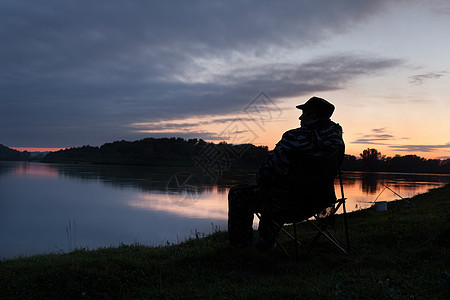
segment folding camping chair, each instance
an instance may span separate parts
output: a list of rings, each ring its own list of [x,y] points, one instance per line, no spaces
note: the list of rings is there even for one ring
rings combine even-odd
[[[311,241],[308,246],[308,254],[310,253],[320,237],[324,237],[341,251],[348,255],[350,250],[346,210],[346,200],[344,193],[342,174],[340,167],[342,151],[336,151],[330,154],[321,156],[311,156],[297,155],[293,161],[288,175],[289,179],[289,198],[293,198],[288,205],[276,205],[277,201],[272,201],[263,212],[264,218],[268,218],[273,225],[274,229],[271,233],[277,246],[286,256],[291,257],[277,238],[278,232],[285,234],[288,238],[294,242],[296,258],[299,259],[299,246],[306,246],[299,241],[297,233],[297,225],[301,222],[306,222],[313,226],[317,231],[316,235]],[[335,215],[342,206],[343,211],[344,229],[346,243],[345,247],[332,235],[328,229],[334,222]],[[334,190],[334,183],[337,176],[339,178],[340,192],[340,198],[336,198]],[[285,224],[292,224],[293,234],[289,233],[284,227]],[[257,216],[261,222],[262,215],[257,212]],[[298,195],[302,195],[300,199],[296,199]],[[305,202],[310,204],[305,206]]]

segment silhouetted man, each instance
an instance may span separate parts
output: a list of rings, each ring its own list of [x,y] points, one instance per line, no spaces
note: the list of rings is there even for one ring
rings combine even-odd
[[[326,182],[321,183],[322,186],[314,188],[316,198],[304,191],[312,189],[293,185],[289,176],[294,173],[301,177],[308,178],[308,171],[302,169],[297,162],[302,159],[307,160],[312,157],[320,157],[339,152],[339,164],[342,160],[345,146],[342,137],[342,129],[340,125],[329,120],[334,111],[334,105],[322,98],[312,97],[305,104],[295,106],[303,112],[299,118],[301,127],[285,132],[275,148],[269,152],[267,159],[262,165],[256,175],[256,185],[240,184],[231,188],[228,197],[229,206],[228,219],[228,228],[230,244],[237,247],[248,247],[252,245],[253,228],[252,228],[254,213],[259,212],[261,216],[258,230],[260,238],[256,247],[267,248],[273,244],[273,234],[277,232],[268,217],[271,207],[287,208],[294,203],[309,217],[323,210],[336,200],[333,181],[335,174]]]

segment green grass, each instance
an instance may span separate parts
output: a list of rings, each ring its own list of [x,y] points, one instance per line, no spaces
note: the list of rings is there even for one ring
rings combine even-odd
[[[172,299],[195,298],[223,298],[236,299],[259,298],[280,299],[443,299],[448,297],[450,290],[450,185],[408,199],[417,206],[409,209],[404,201],[390,202],[386,212],[377,212],[371,209],[354,212],[348,217],[352,254],[348,256],[339,253],[323,239],[319,240],[319,249],[297,262],[286,258],[276,248],[264,253],[249,249],[240,250],[229,247],[225,232],[218,232],[204,238],[192,239],[178,245],[163,247],[150,247],[135,245],[93,250],[79,250],[66,254],[52,254],[13,259],[0,262],[0,299],[51,299],[57,298],[116,299],[136,299],[164,298]],[[313,234],[312,227],[305,223],[298,229],[303,239],[308,240]],[[342,217],[338,216],[334,231],[342,239]]]

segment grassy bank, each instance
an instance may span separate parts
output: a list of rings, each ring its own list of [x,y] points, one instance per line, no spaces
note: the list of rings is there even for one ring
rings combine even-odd
[[[377,212],[371,209],[352,213],[348,217],[352,250],[352,254],[348,256],[335,252],[331,245],[322,240],[319,244],[320,248],[298,262],[286,259],[276,248],[264,253],[253,250],[239,250],[229,247],[223,231],[201,239],[193,239],[178,245],[154,248],[138,245],[101,249],[92,251],[80,250],[67,254],[53,254],[14,259],[0,262],[0,298],[77,298],[95,299],[110,298],[228,298],[339,299],[366,298],[375,299],[396,298],[413,299],[418,298],[445,299],[450,291],[450,185],[409,199],[416,207],[408,208],[404,200],[389,203],[387,212]],[[307,225],[299,229],[305,239],[314,234]],[[335,227],[336,235],[341,236],[342,219],[338,216]]]

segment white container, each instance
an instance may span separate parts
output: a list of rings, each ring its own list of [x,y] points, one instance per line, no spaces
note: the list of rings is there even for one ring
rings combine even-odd
[[[387,209],[387,201],[378,201],[380,202],[375,202],[376,211],[386,211]]]

